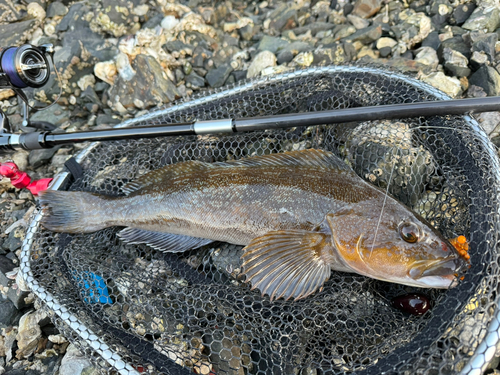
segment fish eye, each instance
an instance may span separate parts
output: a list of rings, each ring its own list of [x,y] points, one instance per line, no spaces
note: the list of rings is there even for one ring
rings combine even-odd
[[[414,243],[418,241],[419,237],[419,229],[417,225],[411,222],[404,222],[399,225],[398,230],[400,235],[403,240],[409,243]]]

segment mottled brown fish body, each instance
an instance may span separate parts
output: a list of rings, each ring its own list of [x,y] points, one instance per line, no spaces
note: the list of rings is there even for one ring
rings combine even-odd
[[[356,272],[379,278],[366,263],[366,247],[361,253],[361,259],[355,269],[347,259],[354,256],[348,254],[362,238],[359,233],[380,231],[380,238],[384,238],[388,224],[381,212],[416,220],[411,211],[358,177],[352,170],[333,154],[317,150],[303,151],[257,157],[224,163],[204,163],[195,161],[175,164],[149,173],[124,187],[126,197],[112,198],[89,193],[48,191],[41,194],[41,203],[45,208],[42,223],[46,228],[56,231],[76,233],[92,232],[109,226],[126,226],[119,234],[127,243],[145,243],[161,251],[183,251],[201,246],[212,241],[222,241],[240,245],[248,245],[243,256],[247,280],[273,298],[285,297],[302,298],[320,287],[329,276],[331,269]],[[338,228],[338,223],[344,223],[344,228]],[[342,217],[336,221],[337,212]],[[349,250],[342,254],[342,247]],[[361,213],[356,207],[364,209]]]

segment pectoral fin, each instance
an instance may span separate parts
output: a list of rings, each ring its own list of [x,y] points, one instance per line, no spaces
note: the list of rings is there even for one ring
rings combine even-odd
[[[270,232],[251,241],[251,243],[243,249],[244,253],[242,257],[244,261],[243,268],[246,281],[251,283],[253,289],[258,288],[263,294],[268,294],[271,300],[283,297],[287,299],[292,298],[296,300],[303,298],[313,293],[327,281],[330,275],[329,251],[331,251],[330,236],[323,233],[300,230],[290,230]]]
[[[183,252],[188,250],[197,248],[212,242],[213,240],[182,235],[143,230],[134,228],[125,228],[117,234],[122,238],[122,240],[130,244],[146,244],[157,250],[168,252]]]

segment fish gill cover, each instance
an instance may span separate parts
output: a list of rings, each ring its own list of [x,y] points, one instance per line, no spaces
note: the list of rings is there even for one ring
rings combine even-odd
[[[59,329],[105,370],[175,374],[343,374],[348,373],[455,374],[473,365],[489,328],[496,320],[496,313],[499,266],[497,260],[498,204],[496,194],[498,163],[476,121],[466,116],[437,116],[431,117],[293,128],[233,135],[186,137],[113,142],[91,145],[79,159],[85,175],[60,187],[72,191],[84,191],[120,196],[129,182],[150,171],[169,164],[191,160],[222,162],[260,155],[313,148],[332,152],[349,164],[360,177],[381,188],[417,212],[449,240],[462,236],[467,239],[470,267],[457,287],[448,290],[422,289],[380,281],[350,273],[333,272],[321,291],[298,301],[271,300],[242,282],[242,247],[220,242],[182,253],[167,254],[143,245],[129,245],[120,240],[117,227],[86,234],[59,234],[37,227],[40,217],[36,217],[24,249],[23,268],[36,295],[54,311],[53,318]],[[444,94],[411,78],[377,69],[357,67],[330,67],[290,73],[204,94],[194,100],[129,121],[129,127],[159,123],[243,117],[444,99]],[[431,307],[418,316],[394,308],[393,299],[408,294],[414,296],[424,292]]]

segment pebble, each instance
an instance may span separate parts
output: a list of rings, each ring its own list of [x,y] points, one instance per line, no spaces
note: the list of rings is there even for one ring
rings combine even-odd
[[[261,40],[257,47],[257,50],[262,51],[269,51],[273,53],[274,54],[275,53],[281,48],[282,48],[290,43],[286,40],[281,38],[268,36],[266,34]]]
[[[381,49],[387,47],[392,48],[397,45],[397,41],[391,38],[387,37],[382,37],[378,39],[376,43],[376,48],[380,50]]]
[[[175,16],[171,15],[168,15],[164,17],[161,22],[161,27],[166,30],[169,31],[173,30],[180,22]]]
[[[443,50],[443,58],[445,62],[444,67],[450,71],[454,76],[461,77],[466,77],[470,75],[471,71],[468,67],[469,61],[464,55],[457,51],[452,50],[451,48],[445,47]]]
[[[354,42],[358,41],[364,44],[368,44],[373,42],[379,39],[382,34],[382,30],[380,25],[374,25],[358,31],[344,39],[347,41],[351,41]]]
[[[469,2],[464,4],[458,5],[455,9],[453,13],[453,17],[455,21],[456,24],[460,26],[469,18],[472,13],[476,8],[475,4],[471,2]]]
[[[51,18],[58,16],[63,16],[67,14],[68,13],[68,9],[66,5],[59,1],[54,1],[49,4],[47,8],[46,17]]]
[[[10,326],[17,325],[20,318],[21,314],[10,299],[4,299],[0,294],[0,329],[9,327]]]
[[[452,98],[456,98],[462,93],[462,89],[460,81],[456,78],[447,76],[442,72],[435,72],[428,75],[422,75],[421,80],[437,88],[451,96]]]
[[[42,332],[40,326],[48,323],[49,319],[45,310],[41,309],[33,312],[29,312],[22,316],[19,322],[18,332],[16,337],[18,349],[16,352],[16,358],[26,358],[33,354],[37,347],[39,339],[42,337]]]
[[[352,13],[353,15],[358,16],[364,18],[368,18],[376,14],[380,9],[382,4],[382,0],[356,0]]]
[[[351,14],[347,16],[347,20],[358,30],[366,28],[369,26],[370,22],[367,20],[358,16]]]
[[[223,86],[233,70],[230,64],[224,64],[217,68],[211,70],[207,73],[205,77],[210,86],[215,88]],[[268,51],[263,51],[266,52]]]
[[[439,64],[439,59],[437,55],[437,53],[434,48],[428,47],[421,47],[415,51],[416,55],[414,59],[417,62],[428,66],[432,69],[435,70]]]
[[[253,60],[248,69],[247,74],[247,78],[250,78],[258,76],[262,70],[268,67],[276,66],[277,60],[275,54],[270,51],[266,50],[256,55]]]
[[[70,344],[67,349],[65,354],[61,362],[59,370],[59,375],[95,375],[99,374],[99,370],[93,366],[91,362],[81,354],[81,352],[72,344]]]
[[[500,75],[495,68],[489,66],[483,65],[474,73],[470,76],[469,80],[469,84],[478,86],[484,89],[485,92],[490,96],[495,96],[500,95]]]
[[[469,18],[465,22],[462,26],[465,29],[473,31],[485,31],[490,33],[494,31],[500,27],[500,9],[497,4],[493,3],[494,4],[489,4],[484,7],[480,6],[473,11]]]

